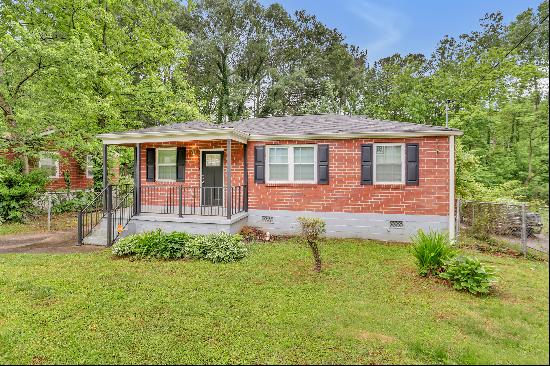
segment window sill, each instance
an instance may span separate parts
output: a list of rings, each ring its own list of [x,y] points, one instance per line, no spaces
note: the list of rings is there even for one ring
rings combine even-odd
[[[267,182],[266,181],[265,186],[272,187],[313,187],[319,185],[315,182],[278,182],[280,183],[274,182]]]
[[[374,187],[378,189],[384,189],[399,188],[401,189],[406,187],[406,184],[404,183],[374,183],[373,186]]]

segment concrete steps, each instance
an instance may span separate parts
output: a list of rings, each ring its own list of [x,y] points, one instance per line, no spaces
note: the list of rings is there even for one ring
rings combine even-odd
[[[103,218],[99,224],[93,228],[89,235],[84,238],[82,243],[86,245],[98,245],[107,246],[107,219]]]

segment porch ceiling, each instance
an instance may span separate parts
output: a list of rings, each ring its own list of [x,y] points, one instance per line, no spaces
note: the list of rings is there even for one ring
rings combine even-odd
[[[138,143],[146,143],[179,141],[210,140],[225,140],[229,139],[246,144],[248,139],[247,135],[231,129],[214,129],[210,130],[187,130],[177,131],[133,132],[105,134],[98,135],[98,138],[102,139],[104,145],[130,145]]]

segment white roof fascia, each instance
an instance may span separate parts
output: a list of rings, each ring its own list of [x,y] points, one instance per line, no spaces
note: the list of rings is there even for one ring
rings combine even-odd
[[[96,137],[102,139],[104,144],[110,144],[114,145],[121,144],[148,143],[178,141],[209,140],[231,139],[242,143],[246,143],[247,137],[241,133],[231,130],[189,130],[185,131],[171,131],[139,132],[118,133],[106,134],[101,134]]]
[[[320,139],[342,139],[365,138],[396,138],[419,137],[442,136],[460,136],[464,133],[457,131],[427,131],[423,132],[376,132],[354,133],[315,134],[289,135],[250,135],[248,139],[250,141],[261,141],[284,140],[297,140]]]

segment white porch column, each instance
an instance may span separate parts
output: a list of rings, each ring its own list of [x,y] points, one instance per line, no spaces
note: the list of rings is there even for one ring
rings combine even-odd
[[[454,241],[455,235],[455,141],[454,136],[449,136],[449,226],[449,239]]]
[[[227,139],[226,142],[227,158],[226,179],[227,185],[226,202],[227,218],[231,220],[231,215],[232,209],[231,205],[232,201],[231,174],[231,139]]]

